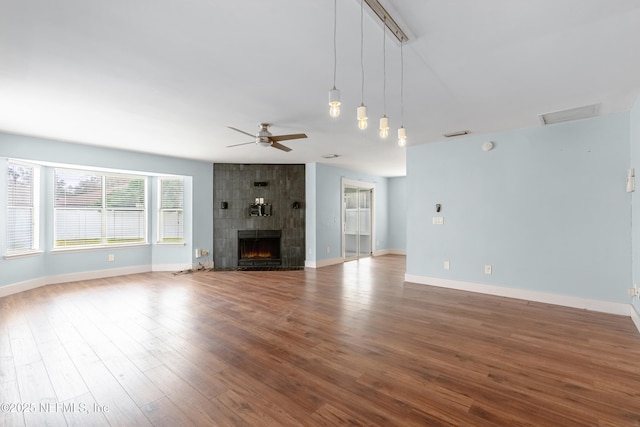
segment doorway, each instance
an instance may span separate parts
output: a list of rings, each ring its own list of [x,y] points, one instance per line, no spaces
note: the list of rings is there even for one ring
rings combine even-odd
[[[374,184],[357,181],[351,181],[343,179],[343,213],[342,217],[343,221],[343,258],[346,260],[353,260],[371,256],[373,252],[373,230],[374,218],[373,214]]]

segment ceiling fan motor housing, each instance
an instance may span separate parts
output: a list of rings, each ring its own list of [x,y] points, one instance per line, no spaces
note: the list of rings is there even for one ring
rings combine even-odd
[[[260,123],[261,130],[260,128],[260,130],[256,136],[256,144],[257,144],[263,147],[268,147],[272,145],[272,141],[268,138],[272,136],[271,132],[269,132],[268,127],[271,125],[268,123]]]

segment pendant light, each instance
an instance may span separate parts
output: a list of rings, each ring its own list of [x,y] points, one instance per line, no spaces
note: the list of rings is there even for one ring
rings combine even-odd
[[[363,29],[364,4],[364,0],[361,0],[361,20],[360,24],[361,36],[361,64],[362,86],[362,96],[361,105],[357,108],[357,112],[358,128],[362,130],[367,129],[367,124],[366,107],[364,104],[364,73],[363,48],[364,44]]]
[[[401,56],[401,88],[400,92],[401,96],[401,100],[400,104],[401,108],[401,126],[398,130],[398,145],[401,147],[405,147],[407,143],[407,139],[406,130],[403,125],[404,101],[404,70],[403,47],[404,39],[402,39],[400,44],[401,50],[400,48]]]
[[[340,91],[336,87],[337,54],[336,36],[337,30],[337,0],[334,0],[334,24],[333,43],[334,59],[333,82],[333,88],[329,92],[329,115],[333,118],[337,118],[340,114]]]
[[[383,20],[383,116],[380,120],[379,127],[379,136],[384,139],[388,137],[388,132],[389,128],[388,119],[386,115],[386,15]]]

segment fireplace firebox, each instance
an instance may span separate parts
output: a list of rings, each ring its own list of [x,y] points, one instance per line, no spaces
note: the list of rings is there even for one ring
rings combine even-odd
[[[281,230],[238,230],[238,267],[273,267],[282,265],[280,246],[281,234]]]

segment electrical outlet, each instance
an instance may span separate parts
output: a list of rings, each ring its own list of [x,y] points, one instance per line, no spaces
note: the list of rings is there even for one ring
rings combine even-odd
[[[327,254],[331,253],[331,250],[329,246],[326,247],[326,252]]]
[[[485,265],[484,268],[484,273],[488,275],[491,275],[492,273],[492,265]]]
[[[113,262],[115,261],[115,257],[114,254],[109,254],[108,257],[108,262]]]
[[[200,249],[195,249],[195,258],[200,258],[202,255],[202,250]]]
[[[202,249],[201,252],[202,256],[208,256],[209,254],[209,250],[207,249]]]
[[[450,270],[450,262],[448,261],[444,261],[443,266],[444,269],[446,270]]]

